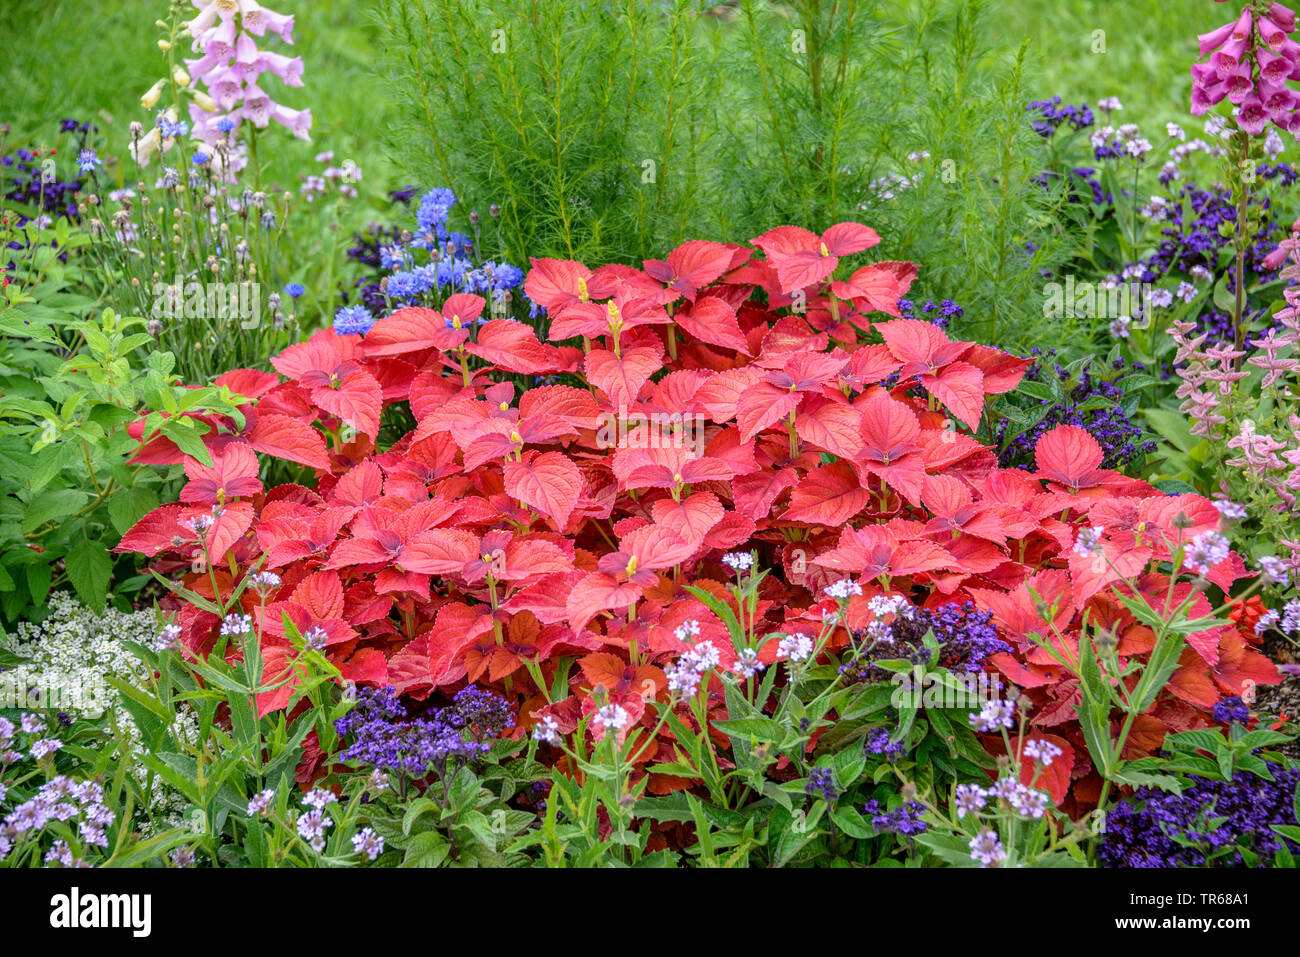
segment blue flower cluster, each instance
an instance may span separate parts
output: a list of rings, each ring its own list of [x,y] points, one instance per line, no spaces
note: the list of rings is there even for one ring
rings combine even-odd
[[[952,671],[974,673],[982,671],[988,658],[995,653],[1011,651],[1010,646],[999,637],[990,612],[980,610],[971,602],[950,602],[934,609],[916,608],[906,604],[888,625],[877,624],[865,632],[852,634],[856,655],[839,670],[852,680],[875,681],[888,678],[892,674],[875,663],[882,660],[903,659],[928,667],[943,667]],[[931,631],[940,646],[937,653],[925,646],[924,638]]]
[[[447,230],[448,219],[457,199],[453,191],[442,186],[423,193],[416,211],[416,231],[414,235],[373,225],[348,251],[348,257],[367,266],[379,274],[379,279],[359,279],[361,303],[338,311],[334,329],[344,334],[365,333],[377,318],[395,307],[423,304],[427,298],[439,298],[459,291],[481,295],[497,304],[506,304],[524,279],[524,271],[512,264],[489,261],[475,263],[476,244],[472,235]],[[395,200],[409,203],[414,193],[410,190],[393,193]],[[479,324],[491,319],[495,310],[487,310],[478,320]],[[420,263],[416,255],[427,254],[429,262]],[[530,316],[536,316],[539,310],[530,303]]]
[[[879,799],[870,799],[863,807],[863,813],[870,818],[872,826],[879,833],[890,833],[911,838],[925,832],[929,826],[921,819],[926,808],[918,801],[909,801],[888,812],[882,811]]]

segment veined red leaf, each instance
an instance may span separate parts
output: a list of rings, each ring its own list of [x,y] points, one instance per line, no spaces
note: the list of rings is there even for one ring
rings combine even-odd
[[[537,453],[531,450],[525,453],[522,461],[506,461],[504,468],[504,487],[510,495],[553,521],[560,530],[564,529],[585,485],[580,471],[566,456],[558,452]]]
[[[862,488],[857,475],[846,462],[839,461],[813,469],[791,492],[789,508],[780,516],[785,521],[797,521],[823,525],[834,528],[843,525],[870,503],[872,497],[869,490]]]
[[[623,351],[621,357],[608,350],[596,349],[587,354],[585,365],[588,380],[605,392],[615,410],[626,410],[633,405],[642,387],[649,379],[652,374],[662,367],[662,358],[657,350],[649,347],[637,347]]]

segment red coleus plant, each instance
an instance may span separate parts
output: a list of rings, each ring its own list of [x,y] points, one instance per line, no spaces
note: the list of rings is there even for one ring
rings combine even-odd
[[[143,553],[202,595],[229,590],[254,566],[280,574],[263,614],[257,595],[243,593],[243,611],[262,617],[267,677],[286,674],[286,618],[301,633],[310,630],[346,679],[390,686],[416,698],[479,681],[520,702],[520,732],[547,714],[567,733],[597,699],[621,703],[634,720],[652,727],[651,699],[667,701],[665,668],[687,648],[675,631],[688,621],[721,649],[723,669],[734,662],[725,624],[686,587],[695,585],[734,607],[722,554],[741,549],[776,571],[761,583],[753,633],[816,633],[822,626],[823,588],[842,577],[858,578],[868,592],[850,606],[849,625],[871,593],[887,588],[925,606],[970,600],[991,611],[1015,653],[998,656],[995,665],[1036,703],[1033,723],[1075,751],[1074,781],[1093,780],[1073,710],[1078,690],[1026,636],[1044,628],[1038,596],[1055,596],[1055,624],[1070,641],[1085,609],[1115,625],[1123,656],[1143,657],[1151,637],[1111,595],[1115,574],[1081,559],[1074,547],[1081,527],[1105,525],[1104,549],[1144,592],[1161,593],[1165,540],[1211,528],[1212,505],[1196,496],[1167,497],[1149,485],[1100,468],[1101,452],[1087,434],[1064,426],[1040,440],[1037,473],[1000,469],[992,452],[973,437],[989,396],[1013,390],[1030,361],[949,337],[929,323],[891,317],[917,271],[910,263],[875,263],[836,281],[840,260],[880,242],[872,229],[846,222],[820,235],[784,226],[754,240],[767,258],[730,243],[690,242],[642,269],[535,260],[525,290],[550,313],[550,343],[526,326],[502,319],[475,325],[484,301],[467,293],[451,296],[440,310],[404,307],[360,337],[321,331],[271,360],[279,375],[236,369],[217,380],[249,397],[242,423],[211,417],[206,466],[159,437],[142,445],[139,462],[184,463],[189,480],[178,503],[157,508],[128,532],[119,549]],[[1180,669],[1132,735],[1132,753],[1151,753],[1167,730],[1201,725],[1220,695],[1276,675],[1235,628],[1193,635]],[[217,616],[171,597],[187,650],[203,655],[216,641]],[[315,484],[262,488],[256,453],[314,468]],[[416,427],[381,450],[384,409],[407,406]],[[635,761],[673,760],[670,730]],[[1244,571],[1234,556],[1209,576],[1225,588]],[[263,713],[291,702],[291,681],[258,703]],[[690,780],[656,775],[651,790],[690,786]],[[765,662],[775,658],[774,639],[759,651]],[[204,548],[214,567],[192,566]],[[720,692],[709,713],[726,716]]]

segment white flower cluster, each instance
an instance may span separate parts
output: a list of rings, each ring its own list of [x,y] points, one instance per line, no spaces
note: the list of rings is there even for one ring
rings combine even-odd
[[[57,592],[50,595],[50,616],[40,624],[20,623],[16,635],[0,635],[0,648],[24,661],[0,674],[0,705],[33,710],[51,710],[79,718],[96,719],[103,716],[127,738],[123,751],[134,753],[140,752],[140,734],[131,716],[121,704],[121,694],[107,682],[111,676],[142,686],[149,673],[145,665],[124,644],[131,641],[149,647],[157,645],[162,626],[152,610],[127,614],[110,607],[100,614],[88,609],[69,594]],[[150,806],[157,812],[184,805],[184,800],[155,775]],[[177,713],[171,730],[180,740],[193,741],[198,731],[192,712]],[[143,765],[136,764],[136,778],[143,782],[149,777]]]

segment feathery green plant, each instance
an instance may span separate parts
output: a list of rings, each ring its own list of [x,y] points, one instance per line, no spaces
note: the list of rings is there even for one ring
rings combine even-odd
[[[705,234],[743,243],[782,222],[821,230],[840,220],[862,220],[891,238],[873,253],[920,264],[919,293],[961,301],[966,315],[956,332],[1013,347],[1034,344],[1041,334],[1041,271],[1066,259],[1078,242],[1069,230],[1052,224],[1061,197],[1034,182],[1044,165],[1043,149],[1025,117],[1025,46],[1010,58],[991,55],[981,0],[928,0],[904,9],[881,0],[741,0],[723,17],[698,0],[668,0],[654,5],[630,0],[380,0],[381,31],[407,103],[397,137],[408,168],[427,185],[450,185],[473,206],[500,205],[501,255],[515,262],[541,256],[635,263]]]

